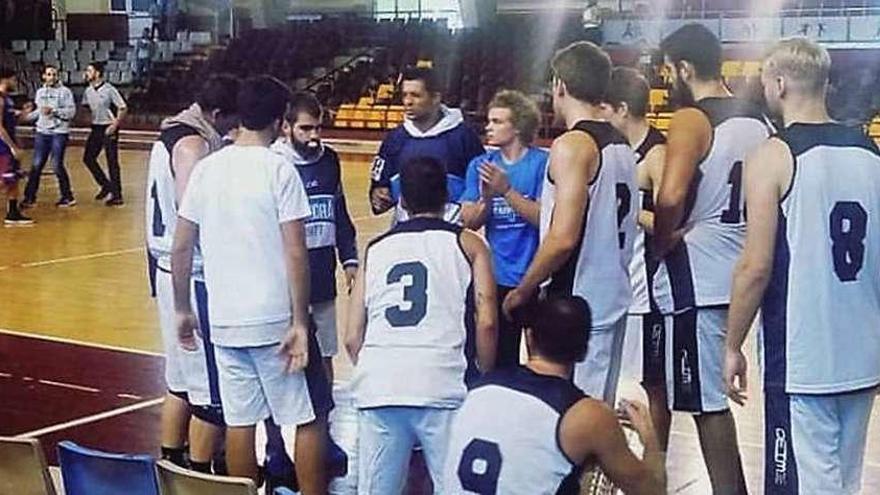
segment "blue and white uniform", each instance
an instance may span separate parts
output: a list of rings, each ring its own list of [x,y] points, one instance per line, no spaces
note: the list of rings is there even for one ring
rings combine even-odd
[[[449,204],[447,205],[445,219],[454,223],[460,222],[460,208],[457,203],[465,187],[465,176],[469,162],[475,157],[485,152],[479,137],[464,121],[461,110],[441,106],[442,117],[435,126],[424,132],[418,129],[411,121],[407,120],[401,125],[389,132],[383,141],[379,151],[372,164],[370,190],[379,187],[386,187],[390,189],[395,208],[395,221],[404,221],[407,217],[405,210],[399,205],[400,193],[399,173],[403,166],[410,160],[417,157],[432,157],[444,164],[447,172],[447,184]]]
[[[580,494],[579,478],[584,466],[572,462],[560,447],[559,430],[561,422],[568,410],[586,396],[571,381],[553,376],[538,374],[525,367],[513,367],[489,373],[471,390],[453,422],[448,455],[444,470],[444,493],[452,495],[481,494],[529,495],[542,494]]]
[[[631,302],[632,291],[629,278],[629,266],[632,258],[637,219],[639,211],[634,153],[623,137],[608,122],[582,121],[575,125],[570,132],[584,133],[594,141],[599,151],[599,167],[592,181],[584,186],[589,188],[589,199],[578,244],[568,259],[550,278],[544,286],[548,294],[573,295],[584,298],[591,306],[593,319],[589,346],[586,358],[575,366],[574,383],[592,397],[600,397],[613,404],[620,370],[620,361],[626,322],[625,318]],[[552,222],[555,205],[555,185],[551,176],[549,163],[543,186],[540,217],[542,239],[546,236]]]
[[[666,364],[667,390],[671,409],[698,414],[728,410],[723,378],[725,328],[734,267],[745,242],[746,222],[742,184],[742,168],[747,155],[757,149],[771,133],[770,124],[754,104],[737,98],[704,98],[696,105],[705,115],[712,127],[712,143],[707,155],[700,161],[690,186],[681,227],[687,229],[683,239],[666,255],[653,280],[655,299],[660,311],[667,316],[666,329],[672,328],[666,339]],[[667,284],[671,290],[662,290]]]
[[[880,152],[874,142],[857,129],[835,124],[795,124],[782,131],[777,137],[789,147],[794,165],[790,187],[779,203],[773,270],[762,304],[763,326],[762,333],[766,420],[765,494],[805,494],[822,493],[851,494],[859,492],[869,417],[880,380],[880,232]]]
[[[443,493],[441,473],[448,442],[448,429],[455,411],[465,398],[469,346],[468,334],[473,331],[472,270],[470,262],[460,245],[461,228],[440,219],[417,217],[399,224],[369,244],[365,255],[364,280],[367,321],[363,346],[359,355],[352,382],[356,406],[359,410],[359,494],[396,493],[402,485],[412,447],[417,443],[422,446],[436,493]]]

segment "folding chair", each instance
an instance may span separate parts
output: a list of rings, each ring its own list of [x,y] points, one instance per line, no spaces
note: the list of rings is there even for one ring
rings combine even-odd
[[[21,439],[0,437],[0,493],[4,494],[29,495],[57,495],[38,439]]]
[[[185,469],[165,460],[160,460],[157,464],[160,486],[163,495],[257,495],[257,489],[253,481],[247,478],[221,476],[206,474]]]
[[[63,441],[58,444],[58,451],[64,488],[66,495],[160,495],[155,461],[151,456],[135,454],[121,454],[109,453],[83,447],[69,441]]]

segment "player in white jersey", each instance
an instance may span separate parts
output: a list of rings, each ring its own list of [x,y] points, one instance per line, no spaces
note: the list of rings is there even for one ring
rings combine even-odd
[[[446,493],[442,486],[442,471],[448,443],[448,432],[453,417],[466,395],[466,382],[476,378],[475,363],[483,373],[493,367],[496,349],[497,327],[496,293],[490,254],[484,241],[477,234],[442,220],[443,207],[447,199],[444,165],[433,157],[412,158],[401,171],[402,200],[411,216],[369,244],[352,294],[346,347],[356,367],[352,383],[358,415],[359,457],[358,494],[394,495],[403,489],[411,452],[415,445],[421,445],[436,494]],[[471,359],[476,348],[476,363]]]
[[[631,301],[629,271],[639,206],[635,173],[635,157],[625,139],[608,123],[601,120],[603,115],[601,105],[609,84],[611,65],[608,55],[591,42],[577,42],[559,51],[551,63],[553,71],[553,101],[555,117],[569,130],[553,142],[543,185],[540,222],[541,243],[533,260],[518,286],[508,294],[504,303],[506,313],[524,304],[543,283],[548,295],[576,295],[586,299],[593,311],[591,342],[586,358],[575,367],[574,382],[585,392],[613,404],[618,379],[627,312]]]
[[[193,306],[198,309],[202,341],[194,352],[184,351],[178,343],[174,317],[174,302],[171,278],[171,251],[177,216],[177,206],[186,188],[190,174],[197,161],[222,146],[222,133],[226,131],[220,128],[225,117],[235,112],[235,98],[239,82],[231,76],[214,76],[205,83],[196,100],[190,107],[162,122],[159,139],[153,146],[150,156],[147,185],[146,218],[146,235],[153,280],[166,359],[166,383],[168,390],[162,412],[161,444],[163,457],[181,465],[185,464],[185,446],[189,437],[189,467],[209,473],[216,436],[223,425],[213,352],[207,314],[207,297],[200,256],[193,264]],[[193,425],[189,426],[191,413]]]
[[[671,421],[666,390],[665,349],[666,332],[664,319],[656,303],[655,292],[668,292],[668,287],[653,288],[653,281],[659,264],[653,254],[654,197],[659,188],[665,157],[666,137],[648,122],[645,116],[648,109],[650,87],[645,77],[635,68],[619,67],[612,70],[611,83],[606,98],[606,119],[625,137],[635,151],[640,210],[630,271],[633,299],[629,309],[623,355],[623,374],[640,382],[648,397],[651,414],[662,450],[666,451]]]
[[[745,215],[741,190],[742,164],[747,154],[755,150],[771,132],[766,120],[753,104],[733,97],[721,80],[722,46],[714,33],[701,24],[687,24],[664,39],[661,48],[673,86],[673,97],[682,108],[674,113],[670,125],[663,176],[655,207],[655,255],[664,258],[653,284],[670,283],[669,298],[655,294],[659,308],[667,318],[667,373],[669,401],[672,410],[693,413],[714,494],[740,494],[746,492],[736,437],[736,426],[726,398],[722,376],[723,368],[725,324],[733,266],[742,248],[745,235]]]
[[[638,433],[645,448],[643,459],[638,459],[630,450],[615,413],[607,404],[584,395],[569,379],[575,363],[583,357],[589,346],[589,333],[582,330],[590,325],[589,306],[579,297],[552,297],[539,303],[528,305],[516,314],[526,323],[527,365],[503,368],[487,374],[469,394],[453,423],[447,460],[444,471],[444,494],[481,494],[529,495],[538,494],[579,494],[582,470],[596,463],[620,489],[629,494],[666,494],[665,455],[659,445],[646,408],[641,404],[623,402],[623,411]]]
[[[826,93],[831,60],[825,48],[803,38],[778,42],[764,63],[762,77],[766,99],[772,112],[781,114],[786,128],[763,144],[745,163],[745,187],[749,217],[746,245],[735,272],[728,325],[725,379],[731,398],[741,404],[745,400],[747,368],[741,348],[757,311],[761,307],[765,406],[765,494],[859,494],[869,417],[880,380],[880,231],[875,223],[880,215],[880,150],[859,128],[846,127],[832,121],[826,110]]]

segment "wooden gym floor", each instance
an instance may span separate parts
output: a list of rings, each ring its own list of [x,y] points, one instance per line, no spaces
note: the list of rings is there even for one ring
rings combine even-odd
[[[39,436],[52,462],[55,442],[69,438],[89,446],[118,451],[158,453],[159,406],[163,392],[161,345],[154,302],[149,296],[144,248],[143,227],[147,151],[121,151],[126,206],[112,209],[92,200],[96,188],[81,162],[82,147],[70,147],[66,161],[79,205],[71,209],[56,209],[53,204],[58,194],[54,176],[43,176],[37,207],[28,212],[38,223],[33,226],[0,229],[0,401],[0,435]],[[703,495],[711,492],[691,419],[679,415],[674,421],[668,463],[670,493]],[[739,442],[751,494],[763,492],[762,402],[752,358],[751,402],[744,408],[734,407],[739,433]],[[388,226],[388,218],[371,216],[366,197],[370,157],[351,158],[344,163],[344,178],[350,212],[357,226],[360,247]],[[338,407],[335,416],[334,432],[343,448],[353,448],[356,429],[346,382],[352,371],[348,360],[342,353],[336,358]],[[877,439],[880,412],[875,405],[864,469],[863,494],[880,493],[880,443]],[[620,396],[637,399],[641,393],[635,383],[623,383]],[[339,297],[339,326],[344,327],[345,296]],[[351,478],[335,483],[341,493],[355,481]],[[22,162],[29,168],[30,154]]]

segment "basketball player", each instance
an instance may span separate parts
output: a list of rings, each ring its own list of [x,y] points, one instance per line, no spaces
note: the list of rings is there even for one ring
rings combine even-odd
[[[448,444],[451,420],[466,395],[466,382],[475,378],[477,370],[467,368],[475,344],[479,371],[488,371],[494,366],[497,320],[494,280],[488,248],[478,235],[442,219],[447,198],[446,170],[438,160],[426,157],[410,160],[401,170],[402,203],[411,216],[369,244],[352,295],[346,346],[356,368],[352,383],[358,415],[359,459],[358,493],[392,495],[401,493],[413,446],[421,445],[436,494],[446,493],[442,485],[442,471]]]
[[[540,195],[543,177],[546,172],[547,152],[532,145],[540,122],[540,114],[536,104],[525,95],[517,91],[504,90],[496,94],[488,108],[487,140],[489,144],[500,148],[474,158],[468,166],[465,189],[462,198],[462,218],[466,227],[476,231],[485,226],[492,257],[500,311],[500,302],[519,283],[537,249],[539,238]],[[499,322],[498,348],[495,367],[519,365],[522,328],[504,317]]]
[[[297,425],[295,460],[300,487],[305,494],[326,493],[326,481],[323,463],[327,413],[333,404],[315,343],[308,336],[309,276],[304,221],[310,214],[306,193],[294,168],[268,148],[277,137],[291,93],[282,82],[264,75],[243,82],[236,99],[242,126],[234,143],[202,159],[193,170],[181,203],[172,252],[172,267],[178,332],[181,345],[189,351],[198,347],[193,333],[198,323],[190,304],[190,280],[192,272],[192,253],[197,238],[203,256],[206,287],[209,294],[210,341],[214,344],[224,420],[227,425],[226,448],[229,474],[258,479],[254,439],[255,424],[270,417],[279,425]]]
[[[17,89],[17,78],[14,69],[7,67],[0,67],[0,120],[0,173],[0,179],[8,202],[7,213],[4,220],[4,225],[29,225],[34,223],[32,219],[22,214],[18,204],[19,195],[18,182],[21,178],[18,159],[23,155],[15,139],[17,122],[21,119],[22,112],[14,108],[14,103],[9,95]]]
[[[642,404],[623,401],[625,415],[638,433],[645,448],[642,461],[630,451],[615,413],[603,402],[584,395],[569,379],[575,363],[583,358],[588,346],[590,315],[588,305],[579,297],[553,297],[519,311],[527,319],[526,342],[529,357],[526,365],[496,370],[487,374],[469,394],[454,420],[445,470],[444,493],[451,494],[579,494],[582,471],[592,463],[598,464],[617,486],[628,494],[666,494],[665,453],[659,446],[648,414]]]
[[[833,123],[826,110],[826,95],[831,60],[825,48],[803,38],[778,42],[764,62],[762,79],[769,108],[783,118],[785,129],[764,143],[746,162],[744,175],[749,218],[746,244],[735,271],[728,324],[725,379],[731,399],[742,404],[746,398],[746,360],[741,349],[758,309],[762,308],[765,404],[765,494],[859,494],[869,419],[880,379],[880,260],[876,246],[880,245],[880,233],[875,224],[880,213],[880,153],[875,143],[858,129]]]
[[[606,118],[627,140],[635,151],[640,210],[634,247],[634,253],[630,267],[630,277],[634,297],[630,306],[623,354],[624,372],[639,380],[647,394],[652,418],[662,451],[666,451],[671,420],[667,402],[665,363],[665,326],[654,297],[653,279],[657,269],[657,263],[651,253],[654,216],[653,211],[654,196],[658,189],[662,176],[666,140],[661,132],[649,124],[646,118],[650,89],[648,82],[638,70],[619,66],[612,71],[611,82],[607,95]]]
[[[358,268],[356,230],[347,209],[339,159],[335,151],[321,141],[320,137],[323,108],[312,93],[297,93],[293,98],[282,128],[282,137],[272,144],[272,149],[283,156],[296,167],[308,194],[312,216],[306,221],[307,246],[309,250],[310,282],[311,293],[310,309],[317,328],[318,343],[329,382],[333,381],[332,358],[337,354],[336,299],[336,259],[337,253],[344,272],[346,284],[350,292]]]
[[[104,80],[104,65],[100,62],[93,62],[88,65],[85,75],[88,85],[83,95],[83,106],[88,106],[91,111],[91,130],[86,142],[83,160],[89,171],[101,189],[95,197],[96,200],[105,200],[107,206],[123,206],[121,182],[118,154],[119,127],[127,112],[127,104],[117,89]],[[109,176],[105,175],[96,159],[103,149],[105,153]]]
[[[445,219],[456,222],[460,221],[460,208],[457,202],[463,191],[466,172],[469,162],[475,157],[485,152],[478,135],[466,124],[460,110],[447,107],[442,104],[442,88],[437,76],[431,68],[407,68],[402,75],[402,95],[405,112],[405,122],[387,134],[372,165],[370,192],[370,203],[374,214],[381,214],[395,206],[395,222],[406,219],[406,210],[398,206],[400,195],[400,175],[403,165],[415,157],[426,156],[437,159],[446,167],[449,203],[446,207]]]
[[[553,142],[543,186],[541,205],[541,243],[531,264],[518,286],[507,295],[504,306],[507,315],[533,297],[539,285],[545,282],[548,295],[579,296],[590,302],[593,314],[589,348],[585,359],[575,366],[574,382],[587,394],[613,404],[618,380],[627,312],[632,297],[628,272],[636,230],[638,202],[634,155],[626,140],[603,118],[602,103],[610,82],[611,62],[606,53],[590,42],[576,42],[557,52],[551,63],[553,74],[553,102],[555,117],[569,130]]]
[[[210,341],[210,330],[202,260],[198,251],[194,257],[192,278],[195,301],[191,304],[198,310],[200,338],[196,351],[185,351],[178,345],[171,271],[171,252],[177,217],[177,206],[182,198],[193,169],[198,161],[222,147],[222,135],[226,129],[217,129],[218,122],[235,113],[235,99],[239,84],[232,76],[213,76],[204,84],[195,102],[189,108],[161,122],[159,139],[152,147],[147,183],[146,220],[147,244],[157,270],[154,276],[160,323],[166,358],[166,384],[168,389],[162,411],[162,456],[177,464],[185,465],[185,444],[189,437],[190,467],[201,472],[210,472],[214,446],[223,426],[213,346]],[[190,413],[194,416],[190,428]]]
[[[655,288],[668,280],[671,290],[665,295],[658,291],[654,296],[663,315],[668,315],[666,357],[668,395],[672,410],[693,413],[713,490],[716,495],[746,493],[737,443],[735,422],[726,399],[723,381],[724,335],[733,266],[745,239],[745,217],[741,187],[742,163],[748,153],[755,150],[771,132],[765,119],[754,105],[732,96],[721,80],[721,43],[713,33],[701,24],[688,24],[668,36],[661,44],[666,66],[672,80],[672,96],[682,107],[674,113],[670,125],[664,169],[655,209],[655,256],[664,259],[654,280]]]

